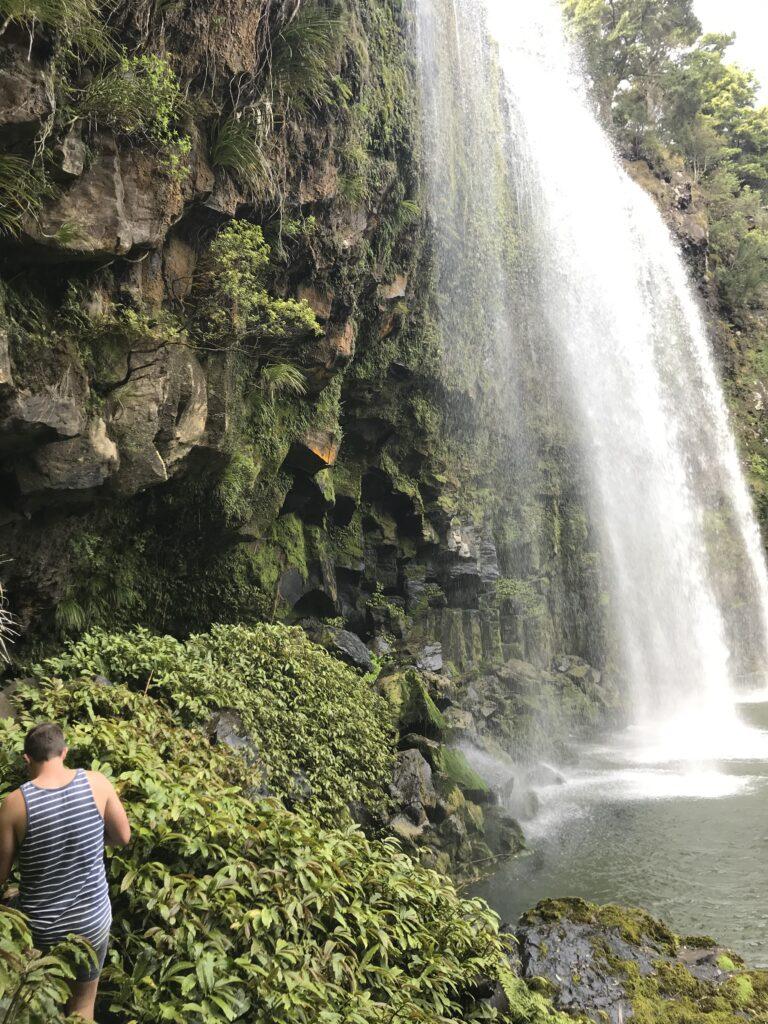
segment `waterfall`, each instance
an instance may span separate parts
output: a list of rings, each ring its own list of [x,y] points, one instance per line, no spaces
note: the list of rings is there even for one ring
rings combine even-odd
[[[738,694],[756,681],[763,687],[768,660],[768,585],[762,543],[738,456],[701,309],[677,247],[654,202],[627,174],[593,112],[587,83],[556,0],[417,0],[417,38],[425,115],[426,163],[440,277],[462,281],[463,288],[441,290],[440,311],[446,323],[458,319],[471,286],[493,294],[495,336],[488,353],[503,374],[515,377],[523,349],[544,341],[561,369],[560,400],[572,426],[570,442],[588,483],[591,517],[599,538],[609,587],[611,623],[621,670],[628,682],[636,732],[657,751],[674,750],[677,757],[728,756],[745,737],[735,708]],[[503,218],[505,189],[523,245],[525,266],[512,276],[501,245],[479,247],[461,218]],[[470,213],[457,209],[456,146],[465,146],[474,192]],[[519,416],[513,387],[507,397],[512,414]]]

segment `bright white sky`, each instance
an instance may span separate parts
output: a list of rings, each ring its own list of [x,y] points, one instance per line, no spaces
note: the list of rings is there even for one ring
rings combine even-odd
[[[706,32],[737,32],[737,39],[729,53],[735,63],[755,72],[763,85],[761,100],[768,104],[768,0],[694,0],[694,9]]]

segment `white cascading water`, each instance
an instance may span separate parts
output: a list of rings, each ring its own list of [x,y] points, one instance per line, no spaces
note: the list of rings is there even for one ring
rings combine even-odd
[[[419,0],[417,16],[422,63],[428,68],[452,55],[435,53],[435,20],[452,16],[468,96],[501,87],[508,102],[507,131],[518,212],[533,262],[527,315],[536,330],[544,328],[563,365],[576,443],[589,478],[592,506],[611,585],[610,602],[617,645],[633,698],[637,757],[650,760],[706,760],[763,754],[763,738],[742,725],[735,706],[740,688],[764,685],[768,658],[768,585],[762,543],[739,460],[703,319],[680,254],[653,201],[625,172],[592,109],[587,83],[555,0]],[[489,77],[487,60],[476,59],[484,24],[497,49],[503,85]],[[433,150],[430,171],[433,201],[440,201],[446,170]],[[423,86],[432,117],[440,116],[427,69]],[[514,347],[526,325],[508,325],[505,343]],[[477,188],[484,192],[484,167],[477,165]],[[438,260],[442,223],[436,221]],[[498,267],[492,267],[487,280],[497,280]]]

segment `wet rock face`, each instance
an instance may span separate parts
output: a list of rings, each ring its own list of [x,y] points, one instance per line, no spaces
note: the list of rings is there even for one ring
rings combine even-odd
[[[595,906],[578,899],[546,900],[523,916],[517,928],[522,976],[529,980],[544,979],[557,1007],[575,1017],[582,1015],[598,1024],[625,1024],[636,1016],[636,1006],[642,1006],[642,1021],[681,1020],[708,1020],[710,1012],[722,1014],[714,1019],[735,1024],[747,1008],[747,998],[755,997],[754,985],[731,982],[740,971],[741,960],[708,939],[679,939],[666,926],[641,910]]]

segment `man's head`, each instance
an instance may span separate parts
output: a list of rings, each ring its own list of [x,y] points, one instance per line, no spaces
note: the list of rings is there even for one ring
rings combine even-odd
[[[28,764],[37,765],[58,758],[63,760],[67,752],[67,748],[62,728],[57,723],[42,723],[30,730],[25,739],[24,746],[24,757]]]

